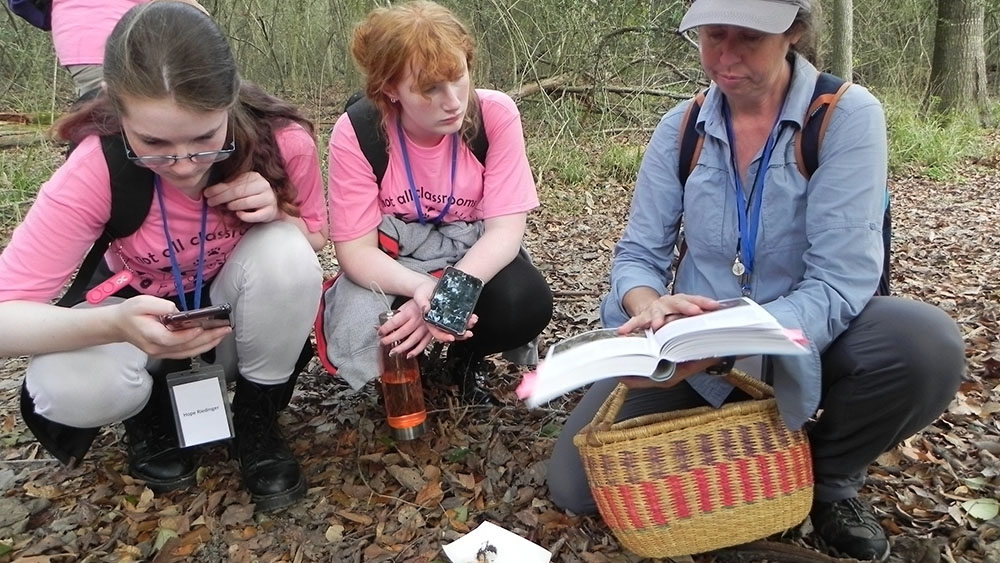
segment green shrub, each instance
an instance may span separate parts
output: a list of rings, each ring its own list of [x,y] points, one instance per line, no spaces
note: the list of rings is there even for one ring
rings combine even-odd
[[[920,102],[899,94],[883,95],[883,99],[888,125],[890,171],[895,174],[906,173],[923,173],[934,179],[944,179],[953,174],[957,166],[968,159],[988,157],[990,148],[988,143],[984,143],[983,132],[975,117],[962,115],[934,115],[922,110]]]

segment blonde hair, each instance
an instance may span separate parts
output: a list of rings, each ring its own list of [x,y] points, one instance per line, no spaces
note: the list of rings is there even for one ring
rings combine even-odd
[[[415,72],[414,81],[415,89],[420,92],[434,83],[457,80],[464,72],[462,60],[454,55],[460,52],[471,76],[477,43],[464,24],[449,9],[429,0],[416,0],[385,8],[375,8],[355,28],[350,47],[352,55],[359,69],[365,76],[365,95],[370,98],[381,114],[383,132],[390,118],[396,116],[398,109],[390,100],[386,90],[397,85],[408,68]],[[467,143],[474,137],[480,121],[478,102],[470,79],[470,97],[461,133]]]

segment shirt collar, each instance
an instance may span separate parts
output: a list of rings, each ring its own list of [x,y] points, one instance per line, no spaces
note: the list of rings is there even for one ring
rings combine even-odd
[[[818,70],[801,55],[793,52],[791,81],[785,105],[781,117],[781,122],[793,122],[801,129],[807,112],[818,75]],[[722,110],[723,96],[720,90],[712,83],[708,89],[704,103],[697,122],[696,127],[700,134],[705,134],[725,140],[726,136],[725,124]]]

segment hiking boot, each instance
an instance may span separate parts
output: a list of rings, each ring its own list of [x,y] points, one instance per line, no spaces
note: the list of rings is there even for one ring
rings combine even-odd
[[[154,378],[153,389],[147,403],[139,413],[123,421],[125,433],[130,476],[143,481],[150,490],[160,493],[183,488],[193,485],[196,479],[196,466],[189,451],[179,447],[175,424],[167,404],[166,387],[163,378]]]
[[[500,406],[501,404],[485,387],[486,380],[492,373],[492,366],[484,357],[465,348],[450,347],[448,355],[446,369],[452,384],[458,385],[463,403],[474,405],[483,405]]]
[[[810,515],[815,532],[823,547],[834,555],[862,560],[886,561],[890,552],[889,543],[884,531],[867,503],[857,498],[849,498],[828,503],[817,501],[813,503]]]
[[[287,392],[287,384],[265,385],[252,382],[241,376],[237,378],[233,407],[235,435],[233,449],[240,464],[243,483],[250,493],[257,511],[268,511],[288,506],[303,498],[306,492],[306,483],[299,465],[280,430],[277,419],[277,413]]]

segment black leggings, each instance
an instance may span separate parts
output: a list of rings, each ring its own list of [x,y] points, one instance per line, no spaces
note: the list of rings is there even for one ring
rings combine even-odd
[[[501,270],[484,286],[474,311],[479,320],[472,330],[473,337],[450,345],[450,353],[463,352],[481,357],[491,354],[516,348],[529,342],[541,333],[551,319],[553,308],[553,298],[550,288],[542,275],[523,254],[518,254],[513,261]],[[397,307],[406,302],[408,298],[398,297],[392,306]]]

